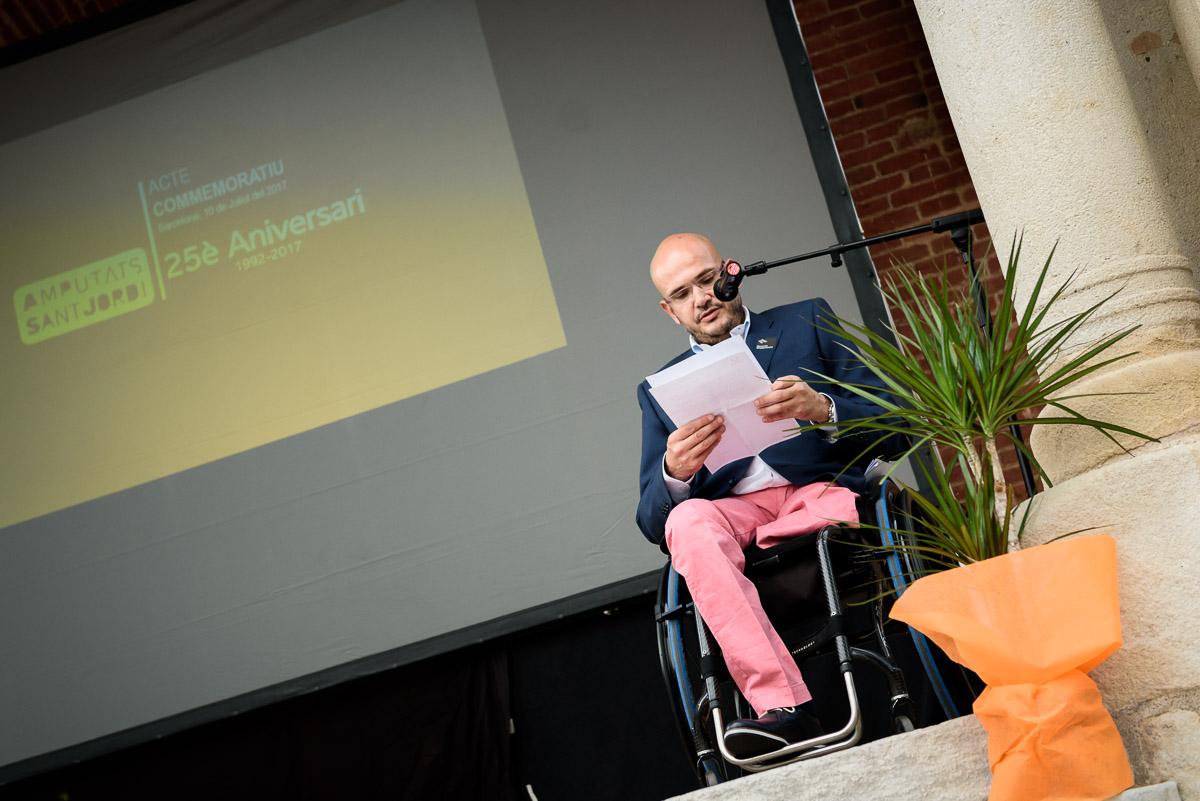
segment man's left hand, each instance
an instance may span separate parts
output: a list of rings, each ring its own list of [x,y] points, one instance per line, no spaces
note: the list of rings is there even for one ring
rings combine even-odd
[[[769,392],[755,401],[756,411],[764,422],[772,422],[789,419],[804,420],[816,423],[828,422],[828,401],[824,396],[816,392],[797,376],[783,376],[773,383]]]

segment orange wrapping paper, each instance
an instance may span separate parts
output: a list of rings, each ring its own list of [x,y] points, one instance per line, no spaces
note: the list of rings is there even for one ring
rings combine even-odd
[[[974,703],[974,711],[987,732],[992,781],[990,801],[1102,801],[1133,785],[1133,776],[1121,738],[1094,682],[1085,674],[1121,646],[1115,541],[1106,535],[1065,540],[1020,551],[919,579],[898,599],[891,617],[908,623],[938,644],[951,658],[976,672],[989,685]]]

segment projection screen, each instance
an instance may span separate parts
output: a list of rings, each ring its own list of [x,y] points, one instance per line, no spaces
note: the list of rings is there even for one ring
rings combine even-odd
[[[762,3],[492,0],[325,3],[196,1],[111,33],[0,71],[0,101],[17,112],[0,120],[4,299],[0,309],[0,438],[0,717],[0,765],[7,765],[651,572],[663,559],[633,526],[640,427],[633,386],[687,344],[657,307],[646,266],[657,240],[674,230],[704,230],[732,258],[776,258],[830,244],[835,237],[766,10]],[[782,270],[746,284],[750,310],[821,294],[848,317],[858,313],[848,277],[824,264]]]

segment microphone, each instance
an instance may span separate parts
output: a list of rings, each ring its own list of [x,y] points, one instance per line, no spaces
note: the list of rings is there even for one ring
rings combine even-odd
[[[736,297],[739,285],[744,277],[744,272],[740,263],[732,260],[727,260],[722,265],[720,274],[713,288],[714,295],[719,301],[727,302]]]

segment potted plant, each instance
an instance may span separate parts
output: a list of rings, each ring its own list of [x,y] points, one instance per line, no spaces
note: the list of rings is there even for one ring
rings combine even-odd
[[[1045,260],[1025,307],[1018,308],[1014,289],[1022,247],[1014,240],[993,325],[981,326],[976,292],[952,290],[945,274],[939,282],[902,265],[883,292],[892,311],[907,324],[894,341],[844,319],[832,326],[856,346],[865,365],[880,379],[888,391],[816,377],[884,408],[879,417],[838,422],[839,433],[909,434],[912,456],[932,446],[943,455],[911,460],[926,486],[926,495],[912,492],[916,525],[893,547],[929,565],[929,574],[917,579],[897,601],[891,614],[932,638],[951,658],[974,670],[988,685],[973,707],[988,733],[993,800],[1107,799],[1134,781],[1121,739],[1088,672],[1121,645],[1114,541],[1108,536],[1073,537],[1022,550],[1013,489],[1005,480],[1000,454],[1005,439],[1024,455],[1045,485],[1052,484],[1036,458],[1009,426],[1079,425],[1116,437],[1151,438],[1122,426],[1086,417],[1072,408],[1070,388],[1076,381],[1130,354],[1112,355],[1111,349],[1131,332],[1127,329],[1081,345],[1078,334],[1110,298],[1056,320],[1054,315],[1072,280],[1047,293],[1046,281],[1053,253]],[[1054,413],[1033,416],[1045,406]]]

